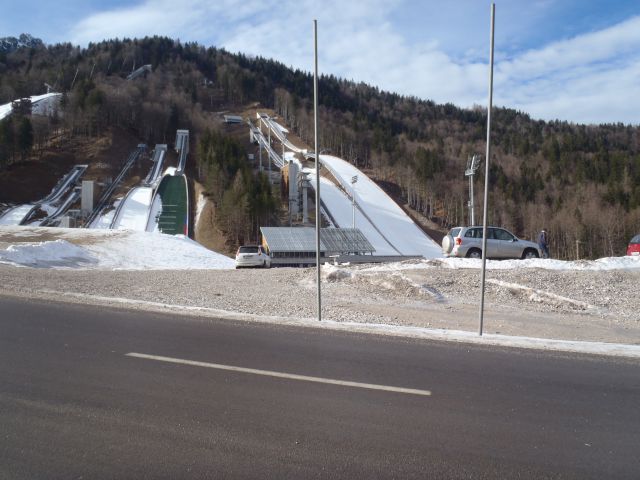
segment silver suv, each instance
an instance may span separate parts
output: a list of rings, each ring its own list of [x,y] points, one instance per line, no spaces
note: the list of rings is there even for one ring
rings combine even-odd
[[[488,227],[487,250],[487,258],[517,258],[524,259],[541,257],[541,251],[536,243],[520,239],[505,229],[497,227]],[[451,257],[482,258],[482,244],[483,226],[472,226],[470,227],[456,227],[451,229],[442,241],[443,255]]]

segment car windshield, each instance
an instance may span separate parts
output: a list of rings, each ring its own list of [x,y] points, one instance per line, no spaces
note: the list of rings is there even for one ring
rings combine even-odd
[[[258,253],[259,249],[259,247],[257,246],[243,246],[239,248],[239,253]]]
[[[450,236],[455,237],[458,235],[461,229],[462,228],[452,228],[449,233]]]
[[[630,243],[635,244],[640,244],[640,234],[635,236],[631,239]]]

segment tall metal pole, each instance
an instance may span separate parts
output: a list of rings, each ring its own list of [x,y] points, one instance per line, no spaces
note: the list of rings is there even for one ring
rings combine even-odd
[[[356,208],[355,193],[355,184],[357,183],[358,177],[359,176],[355,175],[351,178],[352,190],[352,228],[355,229],[355,212]]]
[[[475,225],[475,215],[474,194],[474,184],[473,186],[474,180],[474,176],[473,174],[469,176],[470,186],[470,199],[471,221],[471,225]]]
[[[355,182],[352,186],[352,228],[355,229]]]
[[[320,251],[320,231],[321,227],[320,206],[320,157],[318,139],[318,65],[317,42],[317,20],[314,18],[314,111],[314,143],[316,175],[315,202],[316,238],[316,254],[317,276],[317,311],[318,321],[321,321],[321,274]]]
[[[487,114],[487,130],[485,172],[484,205],[483,212],[483,237],[481,279],[481,300],[479,316],[479,336],[482,336],[483,331],[485,288],[486,268],[487,236],[488,232],[487,224],[488,218],[488,198],[489,170],[491,154],[491,116],[492,108],[493,86],[494,43],[495,4],[495,3],[492,3],[491,8],[490,50],[489,88],[489,98]]]

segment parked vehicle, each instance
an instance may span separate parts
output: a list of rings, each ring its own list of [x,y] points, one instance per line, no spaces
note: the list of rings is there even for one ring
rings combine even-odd
[[[639,234],[635,236],[630,240],[627,250],[627,255],[632,256],[639,256],[640,254],[640,234]]]
[[[542,255],[538,245],[533,242],[520,239],[505,229],[497,227],[488,227],[487,250],[487,258],[499,259],[504,258],[517,258],[521,259],[538,258]],[[482,244],[483,226],[471,226],[469,227],[456,227],[451,229],[442,241],[443,254],[449,257],[482,258]]]
[[[248,245],[239,247],[236,255],[235,268],[250,267],[257,267],[270,268],[271,264],[271,259],[270,257],[261,245]]]

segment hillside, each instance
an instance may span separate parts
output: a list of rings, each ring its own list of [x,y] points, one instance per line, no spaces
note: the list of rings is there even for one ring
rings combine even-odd
[[[312,79],[308,73],[290,69],[276,61],[227,53],[222,50],[156,37],[137,40],[111,40],[81,48],[67,44],[47,46],[34,42],[28,47],[18,47],[13,51],[0,51],[0,104],[45,91],[45,82],[65,93],[62,116],[44,123],[16,115],[0,123],[0,169],[12,168],[28,159],[35,159],[51,136],[98,138],[112,127],[127,132],[149,144],[171,142],[177,127],[193,131],[195,167],[191,173],[204,185],[220,213],[219,226],[229,234],[232,243],[255,235],[256,225],[277,222],[278,212],[264,178],[254,176],[246,162],[246,137],[229,136],[219,123],[220,111],[242,112],[257,102],[274,110],[302,141],[313,145]],[[554,257],[574,258],[576,241],[582,242],[581,252],[590,257],[621,255],[630,236],[640,231],[640,175],[639,128],[620,124],[595,126],[533,120],[524,112],[496,108],[493,118],[493,149],[489,222],[507,227],[527,239],[545,226],[550,233]],[[386,92],[364,84],[323,76],[320,81],[320,146],[364,170],[417,212],[445,228],[467,222],[468,184],[463,172],[469,155],[484,153],[486,111],[480,107],[468,110]],[[225,205],[244,205],[242,218],[225,218]],[[151,64],[151,72],[133,81],[125,78],[135,68]],[[481,205],[483,179],[481,174],[476,183],[476,205]],[[27,123],[31,123],[32,141],[28,142]]]

